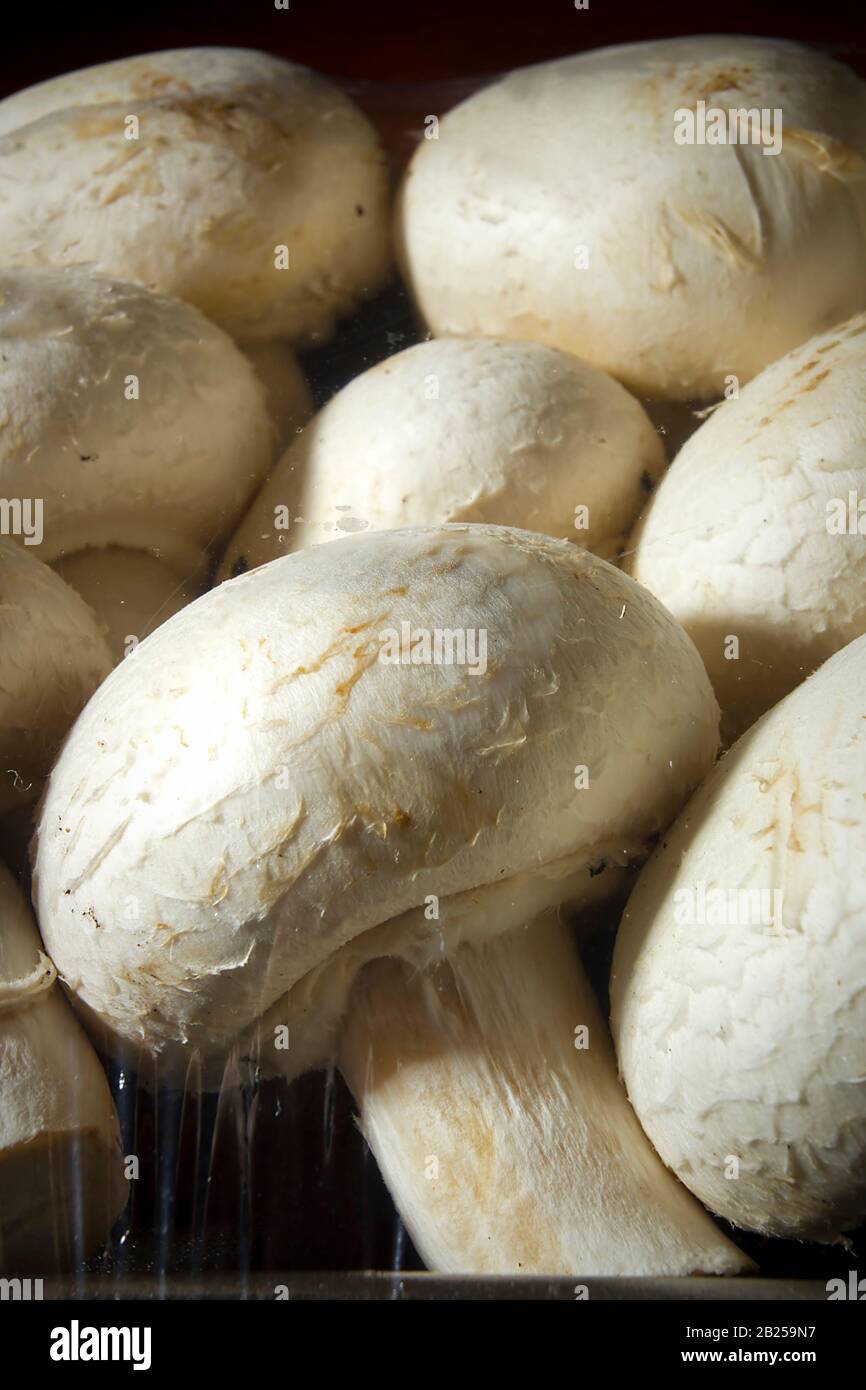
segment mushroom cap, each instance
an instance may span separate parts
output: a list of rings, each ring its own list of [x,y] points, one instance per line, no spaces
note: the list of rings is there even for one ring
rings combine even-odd
[[[295,442],[265,484],[227,550],[223,572],[234,573],[242,561],[250,568],[276,556],[360,530],[467,521],[514,525],[579,542],[609,558],[620,543],[665,465],[662,444],[643,408],[611,377],[567,354],[533,343],[446,339],[425,342],[392,356],[360,375],[335,396]],[[275,509],[288,506],[292,528],[275,528]],[[587,507],[589,525],[577,530],[576,507]]]
[[[267,407],[274,429],[276,444],[276,456],[281,456],[313,413],[313,398],[309,385],[295,353],[286,343],[274,342],[247,345],[243,351],[265,389]]]
[[[106,549],[79,551],[56,562],[54,569],[85,601],[94,612],[104,632],[115,663],[136,650],[136,645],[160,625],[187,605],[195,596],[195,585],[182,583],[168,566],[148,553],[110,547]]]
[[[60,993],[52,965],[40,950],[41,945],[29,907],[9,871],[0,864],[0,1271],[17,1274],[27,1270],[41,1273],[90,1251],[107,1238],[113,1222],[127,1200],[127,1184],[123,1176],[117,1118],[107,1081],[94,1052]]]
[[[0,539],[0,812],[34,800],[58,746],[83,705],[110,670],[113,662],[95,615],[74,590],[24,548],[7,539]]]
[[[557,874],[563,860],[580,861],[584,877],[641,855],[712,761],[717,744],[717,709],[705,672],[688,638],[652,597],[611,565],[568,543],[510,528],[464,525],[369,533],[283,558],[217,588],[171,619],[115,670],[88,706],[56,763],[40,817],[33,894],[46,943],[87,1012],[120,1038],[188,1064],[191,1052],[219,1054],[290,991],[339,961],[341,948],[376,927],[388,938],[383,955],[401,950],[396,920],[436,897]],[[434,631],[462,634],[466,652],[442,643],[435,661]],[[294,1057],[271,1050],[265,1065],[294,1067]],[[589,786],[576,790],[576,767],[588,769]],[[428,940],[441,942],[440,923],[427,921]]]
[[[866,784],[866,637],[843,649],[748,732],[702,783],[638,879],[617,937],[612,978],[612,1021],[622,1073],[638,1116],[661,1157],[712,1211],[748,1229],[790,1238],[832,1240],[866,1213],[866,806],[862,790]]]
[[[398,257],[424,317],[436,335],[484,335],[533,339],[574,352],[612,373],[639,395],[684,399],[720,395],[729,374],[744,381],[792,347],[866,304],[865,216],[866,87],[852,72],[815,50],[775,39],[711,36],[639,43],[598,50],[514,72],[468,99],[442,119],[436,139],[423,139],[403,183],[397,218]],[[712,108],[782,110],[785,132],[781,153],[766,156],[760,144],[677,144],[674,113],[700,101]]]
[[[677,455],[629,541],[629,572],[657,596],[689,632],[704,660],[723,711],[723,736],[732,740],[836,651],[866,630],[866,515],[849,527],[849,493],[866,499],[866,315],[859,315],[787,355],[713,412]],[[846,516],[844,532],[832,524],[832,515],[841,508]],[[732,635],[740,642],[736,660],[728,657]]]
[[[205,547],[232,527],[272,462],[273,437],[262,386],[249,363],[226,335],[191,306],[77,267],[70,269],[1,269],[0,280],[0,490],[2,496],[43,500],[43,538],[33,549],[45,561],[88,546],[114,545],[155,550],[186,575],[200,562]]]
[[[335,320],[380,285],[389,265],[387,178],[375,132],[353,102],[332,84],[306,68],[249,49],[195,48],[143,55],[85,69],[28,89],[0,103],[0,162],[5,193],[0,208],[0,259],[7,264],[41,265],[91,261],[102,270],[192,302],[239,340],[264,341],[278,336],[302,341],[329,333]],[[288,246],[289,268],[278,269],[276,251]]]

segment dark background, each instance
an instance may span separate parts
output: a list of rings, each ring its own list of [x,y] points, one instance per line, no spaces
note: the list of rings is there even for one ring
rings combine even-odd
[[[6,10],[0,62],[0,95],[61,72],[116,57],[167,47],[213,44],[259,47],[350,80],[423,81],[492,72],[603,44],[702,32],[742,32],[803,39],[827,44],[864,70],[863,57],[852,51],[865,41],[866,25],[862,0],[763,0],[762,4],[737,0],[713,6],[648,0],[589,0],[589,10],[577,11],[572,0],[382,0],[290,0],[290,10],[275,10],[273,0],[212,0],[208,3],[174,4],[161,0],[116,0],[112,3],[37,4],[16,3],[12,38],[13,15]]]

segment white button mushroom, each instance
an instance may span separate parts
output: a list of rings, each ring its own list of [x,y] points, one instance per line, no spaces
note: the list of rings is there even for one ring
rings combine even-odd
[[[120,1153],[118,1122],[106,1079],[93,1050],[58,990],[55,968],[42,951],[29,908],[9,871],[0,865],[0,1270],[5,1274],[46,1273],[94,1251],[106,1238],[128,1195]]]
[[[194,587],[182,583],[168,566],[148,553],[109,547],[104,549],[79,551],[56,562],[53,568],[81,596],[94,612],[104,632],[115,663],[136,650],[139,643],[153,630],[188,604],[195,596]]]
[[[613,379],[573,357],[538,344],[488,341],[436,340],[414,346],[375,365],[338,393],[299,437],[270,476],[228,548],[222,570],[227,576],[292,551],[354,532],[442,522],[475,521],[510,524],[579,542],[607,557],[615,552],[664,467],[663,446],[643,408]]]
[[[27,805],[35,799],[60,742],[87,699],[112,668],[111,655],[92,611],[72,588],[26,550],[9,540],[0,539],[0,812]]]
[[[550,910],[597,895],[648,847],[711,763],[717,744],[717,708],[702,665],[684,633],[649,594],[607,563],[566,542],[503,527],[464,525],[365,534],[280,559],[211,592],[168,622],[111,675],[80,717],[55,766],[39,823],[33,892],[46,942],[90,1020],[115,1048],[156,1052],[163,1076],[182,1075],[194,1057],[214,1077],[233,1045],[268,1073],[290,1076],[334,1058],[350,988],[362,965],[384,954],[429,966],[506,931],[477,966],[461,957],[456,979],[473,979],[477,1023],[460,1024],[459,1058],[437,1014],[415,1009],[416,986],[398,977],[385,1031],[417,1028],[440,1059],[455,1125],[451,1138],[492,1235],[486,1256],[460,1229],[463,1218],[431,1193],[428,1221],[452,1228],[422,1248],[449,1267],[534,1268],[591,1272],[733,1270],[746,1263],[654,1160],[616,1087],[612,1056],[575,961],[565,967],[558,926],[544,929],[553,959],[543,967],[519,933]],[[412,1203],[394,1165],[416,1148],[378,1143],[382,1117],[407,1141],[418,1114],[398,1090],[391,1106],[377,1085],[382,1050],[394,1044],[358,1013],[343,1057],[366,1115],[379,1115],[370,1135],[398,1198]],[[497,1136],[536,1136],[536,1150],[526,1161],[520,1223],[488,1205],[483,1178],[491,1131],[470,1121],[482,1097]],[[374,1047],[375,1085],[366,1084],[366,1041]],[[505,1057],[498,1041],[511,1027],[522,1031]],[[574,1030],[589,1026],[589,1047],[577,1055]],[[391,993],[386,979],[366,976],[378,998]],[[560,993],[547,1005],[548,975],[559,977]]]
[[[389,266],[387,178],[375,133],[355,104],[332,84],[307,69],[266,54],[240,49],[194,48],[123,59],[53,79],[0,102],[0,261],[18,266],[91,262],[104,271],[192,302],[241,341],[308,340],[330,333],[334,320],[380,286]]]
[[[243,352],[252,365],[265,389],[267,406],[275,434],[275,456],[281,456],[313,413],[312,393],[295,354],[287,344],[276,341],[244,347]]]
[[[397,218],[398,255],[422,313],[436,335],[485,335],[534,339],[576,353],[612,373],[640,395],[680,399],[719,396],[729,375],[743,381],[811,335],[866,305],[866,87],[851,71],[815,50],[775,40],[712,35],[607,48],[514,72],[464,102],[440,121],[436,138],[423,139],[404,181]],[[714,143],[722,125],[731,130],[730,110],[751,118],[737,142]]]
[[[206,547],[232,528],[272,462],[273,434],[260,381],[233,342],[191,306],[77,268],[0,270],[0,492],[20,505],[29,524],[28,546],[45,561],[83,548],[109,545],[155,551],[184,578],[201,565]]]
[[[637,882],[617,938],[612,979],[612,1019],[621,1068],[632,1103],[662,1158],[712,1210],[745,1228],[786,1238],[835,1240],[866,1214],[866,840],[866,638],[860,638],[831,659],[742,738],[696,792]]]
[[[680,451],[630,539],[628,566],[686,628],[701,653],[723,711],[722,733],[729,742],[833,653],[866,630],[866,315],[861,315],[789,353],[712,414]]]

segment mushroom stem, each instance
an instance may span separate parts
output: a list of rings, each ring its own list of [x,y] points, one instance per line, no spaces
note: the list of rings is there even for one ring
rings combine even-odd
[[[745,1272],[752,1266],[659,1160],[640,1127],[619,1080],[609,1033],[567,933],[554,910],[531,923],[478,945],[461,945],[452,957],[423,974],[397,959],[382,959],[365,966],[355,984],[341,1050],[341,1068],[359,1106],[361,1126],[421,1256],[430,1268],[447,1272],[649,1276]]]

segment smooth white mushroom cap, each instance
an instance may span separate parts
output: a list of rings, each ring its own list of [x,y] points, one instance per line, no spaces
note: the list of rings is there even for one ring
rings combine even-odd
[[[41,499],[44,535],[33,551],[46,561],[88,546],[112,545],[155,550],[183,576],[195,570],[207,545],[231,528],[272,462],[273,435],[262,386],[249,363],[228,337],[191,306],[77,267],[73,269],[0,269],[0,491],[5,498]]]
[[[650,589],[686,628],[701,653],[723,710],[723,734],[730,741],[841,647],[866,630],[866,315],[861,315],[808,342],[768,368],[739,394],[716,409],[678,454],[629,541],[631,574]]]
[[[85,1009],[120,1038],[184,1062],[192,1049],[218,1055],[274,1005],[288,1011],[286,992],[317,978],[347,943],[408,913],[410,940],[427,899],[517,880],[625,864],[640,856],[711,762],[717,743],[717,708],[702,666],[685,634],[645,590],[582,548],[522,531],[488,526],[446,526],[362,535],[286,557],[216,589],[170,620],[115,670],[80,719],[55,766],[39,822],[34,897],[46,943]],[[417,630],[461,632],[474,662],[398,664],[404,623]],[[264,1069],[293,1069],[294,1053],[275,1052],[270,1031]],[[588,768],[589,787],[576,791],[576,767]],[[437,923],[427,922],[428,941],[439,943]]]
[[[310,417],[314,409],[312,393],[295,353],[287,344],[275,341],[267,343],[248,345],[243,349],[244,355],[252,365],[265,390],[267,407],[274,428],[276,443],[276,455],[281,456]]]
[[[0,1272],[19,1275],[25,1270],[40,1274],[91,1251],[106,1239],[113,1222],[127,1200],[127,1187],[122,1168],[117,1117],[104,1073],[93,1050],[60,993],[55,970],[43,951],[30,910],[8,869],[0,865]]]
[[[308,339],[329,334],[336,319],[379,286],[389,265],[387,179],[375,132],[354,103],[330,82],[301,66],[249,49],[196,48],[143,55],[81,70],[31,88],[0,103],[0,262],[33,265],[93,262],[102,270],[192,302],[239,340]],[[279,269],[279,247],[288,249],[288,268]]]
[[[133,652],[138,644],[163,622],[185,607],[196,596],[194,584],[183,584],[169,567],[148,553],[110,547],[105,549],[80,551],[56,561],[54,569],[85,601],[94,612],[104,632],[115,663]]]
[[[613,379],[571,356],[537,344],[489,341],[434,340],[409,348],[367,370],[336,395],[302,433],[268,479],[228,548],[222,570],[233,574],[241,561],[251,568],[278,555],[359,531],[389,529],[418,524],[469,521],[513,525],[576,541],[609,558],[621,541],[665,466],[661,442],[643,408]],[[275,526],[287,507],[291,526]]]
[[[23,547],[7,539],[0,539],[0,812],[29,803],[36,797],[58,746],[83,705],[110,670],[113,661],[95,615],[75,591]]]
[[[595,51],[514,72],[468,99],[440,121],[437,139],[423,139],[404,180],[397,217],[398,256],[423,316],[435,334],[534,339],[575,353],[614,374],[639,395],[684,399],[721,395],[728,374],[744,380],[808,337],[866,305],[866,86],[852,72],[813,49],[771,39],[713,36],[630,44]],[[674,114],[701,101],[710,108],[781,109],[785,133],[781,153],[767,156],[758,144],[677,144]]]
[[[637,881],[617,937],[612,980],[612,1020],[621,1070],[642,1124],[663,1159],[711,1210],[748,1229],[790,1238],[833,1240],[866,1213],[866,735],[866,638],[860,638],[832,658],[743,737],[700,786]]]

